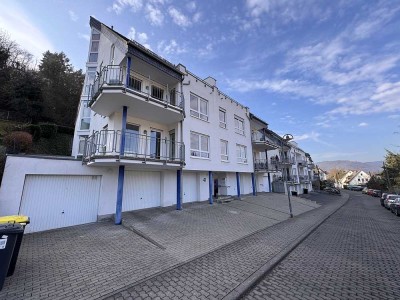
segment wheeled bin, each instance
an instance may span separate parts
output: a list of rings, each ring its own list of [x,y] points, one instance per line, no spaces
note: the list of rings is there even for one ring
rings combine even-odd
[[[18,234],[16,242],[14,251],[7,274],[7,276],[12,276],[14,273],[20,249],[22,242],[25,226],[30,223],[30,220],[28,216],[20,215],[12,215],[10,216],[0,217],[0,224],[8,224],[17,223],[21,225],[23,229],[23,231],[19,234]]]
[[[15,223],[8,223],[6,224],[0,224],[0,291],[2,290],[4,283],[6,277],[9,269],[14,252],[17,239],[18,239],[18,235],[23,234],[24,230],[21,224]]]

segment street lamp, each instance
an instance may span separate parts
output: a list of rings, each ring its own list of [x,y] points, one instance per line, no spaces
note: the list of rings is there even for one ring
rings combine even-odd
[[[293,218],[292,208],[290,194],[289,183],[287,182],[290,182],[286,180],[286,176],[283,176],[284,182],[284,186],[286,182],[287,193],[288,195],[289,208],[290,218]],[[293,140],[293,135],[289,134],[286,134],[282,136],[282,137],[285,142],[290,142],[288,141]],[[282,157],[281,159],[283,163],[283,141],[281,141],[281,153]],[[282,167],[282,171],[283,173],[283,169]]]

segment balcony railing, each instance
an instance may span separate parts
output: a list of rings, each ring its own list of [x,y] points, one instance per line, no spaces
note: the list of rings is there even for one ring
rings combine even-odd
[[[272,157],[270,158],[271,164],[276,164],[280,165],[287,164],[295,164],[294,159],[293,157],[282,157],[280,158]]]
[[[299,179],[300,183],[308,183],[310,180],[308,175],[299,175]]]
[[[272,181],[277,182],[285,182],[298,183],[299,181],[298,176],[296,175],[293,175],[289,176],[281,176],[277,177]]]
[[[254,162],[254,167],[255,171],[275,172],[281,170],[280,166],[277,164],[269,164],[267,159],[255,159]]]
[[[145,161],[157,161],[170,163],[183,164],[185,152],[184,143],[172,141],[164,138],[159,138],[151,136],[138,134],[130,132],[125,132],[125,145],[123,151],[121,151],[121,140],[122,132],[119,130],[102,130],[95,133],[86,139],[83,160],[86,162],[90,162],[97,159],[112,158],[120,158]]]
[[[298,165],[303,166],[303,167],[307,166],[307,161],[305,159],[301,158],[297,158],[296,160]]]
[[[174,88],[150,79],[150,76],[144,76],[131,71],[127,83],[126,76],[126,68],[118,65],[110,65],[103,67],[99,75],[95,80],[91,90],[92,94],[92,100],[93,102],[103,88],[121,87],[125,88],[127,92],[135,93],[141,96],[147,100],[177,108],[184,110],[184,96]]]

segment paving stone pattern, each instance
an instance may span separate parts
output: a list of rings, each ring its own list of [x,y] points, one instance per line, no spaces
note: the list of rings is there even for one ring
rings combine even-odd
[[[288,201],[287,196],[279,194],[269,194],[265,193],[257,196],[245,196],[238,200],[222,204],[216,203],[212,206],[205,202],[185,204],[184,210],[178,211],[167,208],[156,208],[147,210],[123,213],[124,226],[131,226],[166,248],[167,252],[179,259],[185,261],[211,251],[227,243],[232,242],[255,232],[273,225],[289,218]],[[294,215],[298,215],[320,206],[309,200],[293,197],[292,202]]]
[[[350,201],[324,223],[298,247],[276,268],[259,283],[244,299],[370,299],[400,299],[400,282],[399,278],[400,270],[400,219],[379,205],[379,199],[353,192]]]
[[[221,299],[267,262],[314,225],[324,219],[347,200],[343,197],[333,197],[330,203],[315,210],[307,212],[296,218],[285,221],[258,232],[253,235],[230,244],[168,271],[136,284],[104,298],[108,300],[115,299],[152,299]]]
[[[256,197],[248,197],[226,204],[216,204],[211,206],[206,203],[185,204],[183,211],[176,211],[173,207],[145,210],[133,214],[133,221],[144,231],[166,246],[165,250],[161,249],[147,240],[121,226],[116,226],[111,222],[102,222],[25,235],[15,273],[12,277],[7,278],[0,294],[0,299],[95,299],[154,275],[189,259],[208,252],[221,246],[279,222],[288,218],[287,209],[287,198],[278,194],[262,194]],[[299,214],[319,206],[312,202],[298,198],[294,201],[295,213]],[[251,210],[255,206],[257,214],[245,210]],[[239,203],[242,208],[235,207],[235,203]]]

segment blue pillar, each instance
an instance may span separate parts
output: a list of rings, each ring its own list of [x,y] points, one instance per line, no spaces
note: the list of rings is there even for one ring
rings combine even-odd
[[[213,183],[213,178],[212,171],[209,171],[209,204],[213,204],[213,189],[212,191]]]
[[[240,190],[240,181],[239,172],[236,172],[236,176],[237,188],[237,195],[239,199],[241,195]]]
[[[256,194],[255,178],[255,177],[254,173],[251,174],[252,178],[252,182],[253,192],[253,196],[257,195]]]
[[[272,188],[270,174],[268,171],[268,178],[269,192],[272,192]]]
[[[122,208],[123,190],[124,180],[125,166],[121,165],[119,168],[118,180],[117,199],[116,208],[115,223],[116,225],[120,225],[122,221]]]
[[[117,199],[116,206],[115,223],[116,225],[120,225],[122,221],[122,210],[123,190],[124,182],[125,166],[121,165],[119,167],[118,180]],[[120,151],[120,155],[123,156],[124,155],[125,141],[126,122],[127,120],[127,108],[125,105],[123,108],[122,121],[121,134]]]
[[[177,170],[177,201],[176,208],[177,210],[181,210],[182,208],[181,189],[181,182],[182,170]]]
[[[127,59],[127,67],[126,82],[126,87],[130,86],[129,85],[130,76],[131,62],[131,57],[128,56]]]

